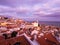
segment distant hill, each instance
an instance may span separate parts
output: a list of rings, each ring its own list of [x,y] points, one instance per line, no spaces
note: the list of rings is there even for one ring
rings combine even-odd
[[[12,16],[4,15],[0,15],[1,17],[5,17],[12,18]]]

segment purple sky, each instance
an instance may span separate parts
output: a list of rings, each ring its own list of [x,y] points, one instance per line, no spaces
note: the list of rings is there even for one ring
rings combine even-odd
[[[60,21],[60,0],[0,0],[0,15],[4,15],[8,16],[6,15],[10,16],[14,16],[14,17],[23,19],[28,20],[37,20],[37,19],[41,21]]]

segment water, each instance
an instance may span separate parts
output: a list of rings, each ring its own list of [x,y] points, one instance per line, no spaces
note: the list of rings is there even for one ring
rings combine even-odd
[[[42,24],[51,25],[60,27],[60,22],[54,21],[39,21],[39,24]]]
[[[40,24],[50,25],[60,27],[60,22],[58,21],[39,21],[39,25]],[[30,22],[34,22],[32,21],[27,21]]]

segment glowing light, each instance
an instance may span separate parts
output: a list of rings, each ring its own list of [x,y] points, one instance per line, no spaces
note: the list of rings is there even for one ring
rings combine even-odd
[[[5,22],[0,24],[3,26],[6,26],[8,24]]]

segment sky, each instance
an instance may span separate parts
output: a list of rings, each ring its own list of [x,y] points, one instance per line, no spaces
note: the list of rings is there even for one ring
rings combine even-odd
[[[0,15],[9,16],[15,17],[16,18],[20,18],[26,20],[34,20],[47,21],[60,21],[60,0],[0,0]]]

